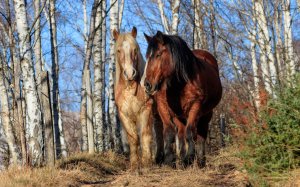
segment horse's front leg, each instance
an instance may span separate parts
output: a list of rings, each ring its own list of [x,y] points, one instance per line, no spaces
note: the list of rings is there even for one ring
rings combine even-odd
[[[130,158],[131,170],[134,171],[138,171],[139,173],[139,157],[138,152],[139,140],[137,128],[135,123],[127,116],[121,111],[120,110],[119,114],[122,124],[123,125],[125,130],[126,130],[128,141],[130,149]]]
[[[187,164],[191,164],[195,157],[195,145],[197,142],[197,125],[199,120],[201,116],[200,112],[201,110],[201,106],[200,102],[196,102],[194,103],[193,103],[188,113],[188,116],[185,134],[187,147],[188,147],[185,162],[186,160]],[[199,142],[200,144],[200,139]]]
[[[141,126],[141,135],[142,153],[142,163],[143,167],[150,167],[152,164],[152,153],[151,149],[152,133],[152,124],[153,120],[152,111],[152,105],[148,105],[150,106],[146,106],[141,112],[138,117],[138,120]]]
[[[156,106],[154,106],[153,109],[153,122],[155,134],[155,138],[156,150],[155,160],[156,164],[162,164],[162,163],[164,159],[164,145],[163,128],[163,123],[160,117]]]
[[[177,155],[180,160],[183,158],[185,152],[184,147],[184,126],[176,116],[175,114],[169,106],[167,102],[166,92],[167,91],[163,90],[159,92],[158,92],[156,96],[158,111],[163,122],[164,128],[163,132],[164,136],[165,161],[165,163],[166,163],[170,165],[174,165],[175,158],[174,153],[172,146],[172,142],[173,143],[175,139],[175,134],[176,136],[176,151]]]

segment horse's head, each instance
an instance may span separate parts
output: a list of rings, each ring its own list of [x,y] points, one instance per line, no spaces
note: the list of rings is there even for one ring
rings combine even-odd
[[[147,62],[145,68],[144,73],[141,84],[144,84],[145,89],[148,94],[154,94],[160,88],[160,84],[171,76],[174,71],[174,67],[172,63],[171,55],[167,44],[167,40],[166,35],[165,35],[159,31],[158,30],[157,34],[152,37],[148,36],[149,35],[144,34],[146,39],[148,43],[147,53],[146,54]]]
[[[113,36],[116,42],[115,48],[116,60],[119,66],[124,79],[130,81],[135,80],[138,74],[138,64],[139,47],[135,39],[137,35],[137,30],[134,26],[131,32],[131,33],[120,34],[117,30],[113,30]]]

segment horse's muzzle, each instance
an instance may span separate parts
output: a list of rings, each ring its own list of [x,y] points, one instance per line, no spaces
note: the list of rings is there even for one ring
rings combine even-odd
[[[147,80],[145,80],[144,84],[145,90],[148,95],[152,95],[158,90],[159,84],[155,84],[153,87],[152,84]]]

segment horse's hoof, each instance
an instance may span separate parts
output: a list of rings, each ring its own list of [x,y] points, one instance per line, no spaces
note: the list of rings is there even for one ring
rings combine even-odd
[[[164,159],[164,153],[159,153],[158,155],[157,153],[155,160],[156,164],[161,165],[163,163]]]
[[[170,154],[165,156],[164,164],[170,166],[174,168],[176,167],[176,157],[174,155]]]
[[[195,163],[196,161],[199,168],[204,168],[206,165],[206,158],[204,157],[196,159],[195,158]]]

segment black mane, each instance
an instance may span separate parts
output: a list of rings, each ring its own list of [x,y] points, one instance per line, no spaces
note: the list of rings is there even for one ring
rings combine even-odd
[[[147,51],[147,56],[149,56],[152,50],[152,53],[158,49],[158,41],[162,42],[163,44],[167,46],[171,54],[172,62],[173,63],[175,72],[178,80],[187,82],[189,81],[191,77],[190,77],[193,73],[193,65],[197,60],[193,53],[190,49],[187,44],[181,37],[174,35],[168,35],[162,34],[159,30],[157,33],[152,39],[149,43]]]

